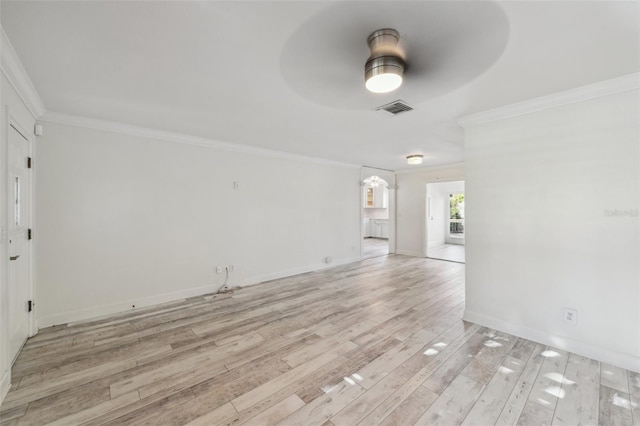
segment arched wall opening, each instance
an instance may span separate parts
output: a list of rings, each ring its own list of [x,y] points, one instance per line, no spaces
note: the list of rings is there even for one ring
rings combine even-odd
[[[396,196],[395,173],[385,170],[363,167],[361,174],[361,256],[367,258],[396,253]]]

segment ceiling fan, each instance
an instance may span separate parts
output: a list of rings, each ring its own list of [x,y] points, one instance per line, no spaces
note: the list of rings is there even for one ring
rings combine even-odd
[[[280,67],[285,81],[291,89],[307,100],[331,108],[369,111],[400,96],[416,104],[447,93],[466,84],[489,68],[501,55],[506,46],[509,32],[509,23],[500,5],[492,1],[447,2],[443,1],[405,1],[355,2],[347,1],[332,3],[306,21],[290,36],[281,54]],[[361,84],[365,65],[365,85]]]

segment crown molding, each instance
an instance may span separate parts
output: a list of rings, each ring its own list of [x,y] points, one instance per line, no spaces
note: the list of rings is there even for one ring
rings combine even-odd
[[[458,123],[463,127],[469,127],[503,119],[522,115],[542,110],[614,94],[639,89],[640,87],[640,73],[635,73],[564,91],[493,109],[478,113],[465,116],[458,119]]]
[[[1,36],[0,59],[0,67],[2,72],[5,76],[32,115],[37,119],[45,113],[46,109],[30,78],[20,60],[3,28],[0,27]]]
[[[135,125],[55,112],[48,111],[38,119],[38,123],[47,123],[71,126],[137,137],[217,149],[225,151],[304,162],[347,168],[360,168],[360,165],[335,161],[303,155],[233,143],[219,141],[201,137],[179,133],[153,129]]]

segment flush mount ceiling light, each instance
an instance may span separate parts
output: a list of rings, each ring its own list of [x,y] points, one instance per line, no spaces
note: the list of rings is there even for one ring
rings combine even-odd
[[[406,157],[407,161],[407,164],[412,165],[417,165],[422,164],[423,160],[423,155],[417,154],[413,154],[415,155],[410,155]]]
[[[398,47],[400,36],[396,30],[388,28],[375,31],[369,36],[367,40],[369,47],[371,53],[365,65],[365,85],[368,90],[374,93],[387,93],[399,88],[403,81],[403,76],[405,64],[404,60]]]

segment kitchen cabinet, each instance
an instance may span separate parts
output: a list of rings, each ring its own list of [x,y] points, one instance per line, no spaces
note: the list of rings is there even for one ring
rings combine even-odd
[[[364,207],[367,208],[373,208],[374,206],[374,188],[369,186],[367,186],[366,188],[365,186],[364,198],[365,196],[364,203]]]
[[[365,238],[376,238],[389,239],[389,224],[387,219],[364,219],[363,233]]]
[[[364,195],[364,208],[388,208],[388,189],[383,185],[374,186],[365,186]]]
[[[368,238],[372,237],[373,229],[373,220],[369,219],[370,218],[365,218],[363,222],[363,234],[364,238]]]
[[[385,221],[381,221],[381,223],[380,238],[387,239],[389,238],[389,225],[388,220],[383,220]]]

